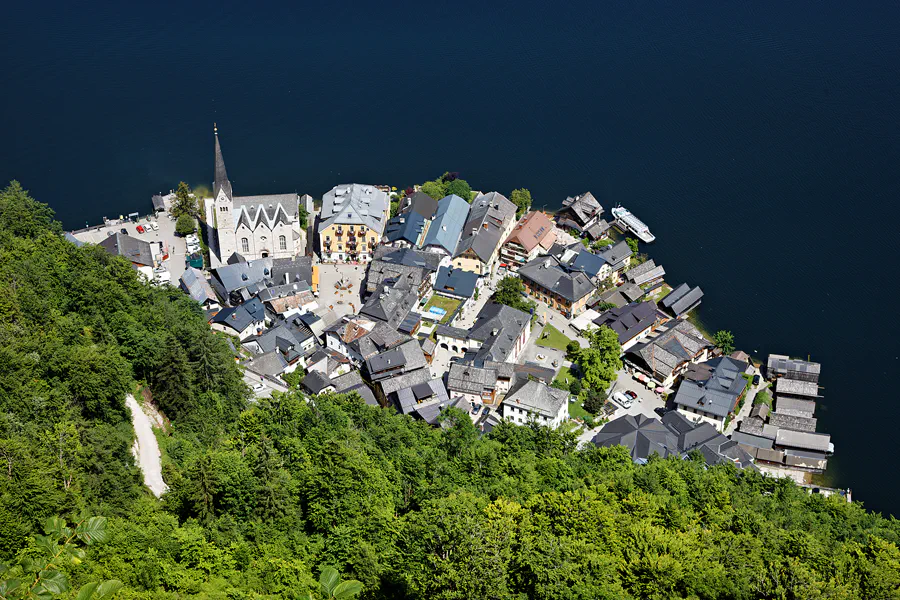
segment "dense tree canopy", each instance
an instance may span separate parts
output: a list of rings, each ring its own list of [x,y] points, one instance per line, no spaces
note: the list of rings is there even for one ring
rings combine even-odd
[[[734,352],[735,348],[734,339],[732,332],[725,330],[720,330],[715,333],[714,338],[715,346],[721,350],[723,354],[728,355]]]
[[[360,598],[433,599],[618,598],[900,598],[900,524],[833,497],[813,495],[791,483],[724,465],[708,468],[702,460],[655,459],[636,466],[623,448],[579,448],[574,433],[503,423],[482,437],[464,412],[447,411],[439,428],[366,404],[356,394],[306,397],[297,389],[250,403],[226,343],[210,333],[199,307],[178,290],[154,287],[139,280],[130,264],[93,246],[77,248],[63,239],[51,213],[13,185],[0,195],[0,486],[0,561],[18,563],[41,555],[43,523],[56,513],[73,522],[90,513],[108,518],[107,542],[86,548],[78,568],[59,566],[71,590],[104,580],[121,580],[120,598],[319,598],[362,587]],[[121,396],[145,382],[172,422],[160,438],[164,477],[170,489],[159,501],[144,489],[130,453],[133,434]],[[610,353],[612,344],[600,329],[589,350]]]
[[[517,219],[520,218],[528,211],[532,204],[532,199],[530,191],[524,188],[520,188],[512,191],[509,198],[517,207],[517,211],[516,215]]]
[[[506,305],[516,309],[528,312],[535,307],[535,302],[525,299],[525,287],[520,278],[516,276],[507,276],[498,282],[496,290],[491,299],[493,302]]]

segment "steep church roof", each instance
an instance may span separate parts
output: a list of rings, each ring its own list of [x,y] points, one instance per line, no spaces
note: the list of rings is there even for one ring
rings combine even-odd
[[[228,198],[232,199],[232,188],[230,180],[228,178],[223,156],[219,140],[216,126],[214,124],[215,144],[215,171],[214,196],[218,197],[220,190],[224,190]]]

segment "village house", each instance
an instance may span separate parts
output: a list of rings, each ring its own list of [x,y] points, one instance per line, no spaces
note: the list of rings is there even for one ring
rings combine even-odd
[[[505,267],[514,273],[521,266],[535,259],[539,255],[548,253],[556,241],[556,227],[549,217],[541,211],[531,211],[523,217],[514,228],[511,234],[506,238],[501,247],[500,252],[501,267]]]
[[[562,264],[556,256],[543,256],[535,259],[519,268],[518,274],[524,285],[526,293],[565,315],[569,318],[573,318],[585,310],[596,290],[595,286],[586,274],[578,270],[571,270]]]
[[[694,423],[675,410],[665,414],[661,420],[640,414],[622,416],[604,425],[600,432],[593,437],[592,442],[599,447],[623,446],[628,449],[632,459],[636,464],[646,464],[653,454],[665,459],[671,456],[686,458],[692,451],[698,451],[708,465],[729,463],[741,469],[749,468],[754,470],[753,456],[739,443],[723,435],[708,423]]]
[[[318,230],[320,255],[323,260],[338,262],[354,261],[368,262],[382,238],[389,217],[390,207],[387,194],[371,185],[353,184],[343,184],[335,187],[324,195]]]
[[[452,399],[465,399],[473,405],[494,404],[496,400],[506,394],[515,380],[515,366],[511,363],[499,363],[491,361],[487,361],[478,366],[469,362],[459,362],[451,364],[448,376],[447,388]]]
[[[326,347],[337,352],[350,359],[351,363],[358,367],[362,365],[368,358],[387,349],[392,348],[410,339],[409,335],[401,333],[383,321],[377,321],[361,316],[352,315],[343,317],[325,330]]]
[[[383,242],[385,245],[397,248],[411,248],[420,247],[424,240],[428,227],[430,223],[420,214],[416,212],[411,212],[400,214],[388,221],[386,227]]]
[[[610,309],[599,316],[592,322],[598,327],[606,326],[615,331],[624,352],[647,337],[660,322],[661,319],[654,302],[646,302],[628,304],[620,308]]]
[[[438,209],[438,201],[432,198],[422,191],[416,191],[411,196],[407,196],[401,199],[398,214],[410,214],[415,213],[422,217],[427,221],[434,219]]]
[[[524,380],[523,383],[508,393],[501,404],[502,415],[504,419],[519,424],[534,422],[554,429],[569,419],[568,406],[569,391],[555,388],[534,380]]]
[[[606,303],[615,305],[618,309],[630,303],[636,302],[644,296],[644,291],[638,286],[633,283],[627,282],[602,293],[597,297],[597,305]]]
[[[670,389],[678,376],[686,370],[690,364],[705,361],[709,356],[709,351],[713,348],[713,344],[704,338],[700,331],[687,320],[679,320],[661,325],[653,335],[632,346],[624,355],[624,362],[633,369],[666,389]]]
[[[158,242],[151,243],[122,233],[117,232],[98,243],[99,245],[110,254],[124,257],[130,262],[133,268],[149,281],[153,280],[153,269],[159,265],[161,253]]]
[[[440,200],[434,218],[429,227],[422,244],[422,249],[440,254],[447,257],[452,257],[455,252],[468,216],[470,207],[469,203],[456,195],[450,195]]]
[[[589,234],[587,230],[595,225],[599,224],[600,218],[604,212],[603,208],[590,191],[579,195],[565,198],[562,203],[562,207],[557,213],[557,221],[560,227],[574,230],[580,235]],[[596,236],[592,239],[597,239],[606,231],[601,227],[595,230]],[[606,229],[608,230],[608,223]]]
[[[492,271],[499,253],[501,242],[507,238],[515,224],[517,207],[498,191],[477,196],[473,201],[453,257],[454,268],[470,271],[485,277]]]
[[[706,421],[721,431],[729,415],[736,411],[738,403],[743,396],[748,386],[748,380],[743,376],[749,364],[726,357],[718,357],[701,363],[689,364],[674,399],[674,405],[688,418],[697,422]]]
[[[207,222],[213,224],[216,240],[212,247],[218,251],[217,259],[223,260],[235,253],[240,253],[247,261],[270,257],[288,258],[303,253],[304,236],[301,232],[299,214],[299,196],[295,193],[241,197],[233,195],[231,182],[228,178],[217,132],[215,136],[215,162],[214,199],[207,207]]]
[[[385,407],[389,402],[389,396],[403,387],[417,385],[423,378],[426,382],[430,377],[428,365],[420,344],[417,340],[409,340],[401,344],[381,352],[367,359],[365,364],[367,377],[373,384],[378,399]]]
[[[398,389],[388,399],[389,403],[394,406],[399,413],[409,415],[414,418],[424,420],[434,425],[442,409],[452,405],[446,389],[441,379],[437,378],[422,383]]]
[[[481,366],[486,361],[515,363],[527,343],[531,328],[531,314],[500,304],[489,302],[480,311],[472,328],[468,330],[443,325],[439,325],[436,330],[438,346],[459,355],[472,351],[476,366]]]
[[[204,310],[214,310],[220,307],[219,301],[212,287],[202,271],[188,266],[180,279],[180,286],[192,299],[196,301],[202,306]]]
[[[334,378],[330,378],[317,371],[306,375],[300,385],[308,392],[315,395],[326,393],[337,393],[346,394],[355,393],[359,395],[365,403],[371,406],[380,406],[371,390],[362,379],[359,371],[352,371]]]
[[[461,300],[459,314],[463,316],[474,303],[476,293],[479,288],[480,279],[478,275],[469,271],[465,271],[451,267],[440,267],[433,288],[435,294],[446,297]]]
[[[390,281],[398,281],[405,277],[409,278],[410,274],[418,283],[417,295],[420,300],[428,295],[435,280],[435,275],[442,262],[442,257],[437,254],[409,248],[398,249],[386,246],[381,246],[376,249],[373,262],[369,263],[364,290],[368,293],[374,293],[383,282]]]
[[[212,329],[238,337],[242,341],[253,335],[260,334],[265,325],[265,310],[263,304],[257,298],[253,299],[236,307],[225,307],[218,311],[209,321]]]

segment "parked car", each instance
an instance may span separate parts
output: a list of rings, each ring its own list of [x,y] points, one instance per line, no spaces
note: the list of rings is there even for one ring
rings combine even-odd
[[[760,377],[758,374],[753,376],[752,383],[754,386],[758,386],[760,382]]]
[[[612,399],[626,409],[632,407],[633,403],[632,399],[627,396],[622,392],[616,392],[612,397]]]
[[[658,416],[662,417],[669,411],[664,407],[658,407],[654,409],[654,411]]]
[[[125,228],[121,228],[120,231],[121,234],[123,234],[127,235],[128,233],[127,229]]]
[[[483,416],[489,413],[490,411],[490,407],[486,406],[484,406],[481,412]]]
[[[136,228],[137,232],[141,234],[145,233],[145,231],[146,231],[142,225],[138,225]]]
[[[630,390],[626,390],[625,392],[624,390],[624,394],[633,400],[637,400],[638,399],[638,395],[634,391]]]
[[[107,236],[110,237],[116,234],[115,233],[113,230],[109,230],[108,232],[107,230]]]
[[[264,390],[266,386],[261,382],[254,385],[253,385],[252,389],[257,392],[262,391]]]

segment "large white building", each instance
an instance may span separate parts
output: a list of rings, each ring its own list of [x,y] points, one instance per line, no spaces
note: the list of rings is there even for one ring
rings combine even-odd
[[[568,409],[568,399],[569,393],[565,390],[550,387],[538,381],[530,380],[519,388],[511,391],[504,399],[501,406],[503,418],[518,424],[524,424],[534,421],[541,425],[556,428],[569,418]]]
[[[239,197],[233,196],[231,183],[228,178],[217,132],[215,132],[215,177],[213,206],[211,212],[215,231],[219,259],[224,263],[236,252],[249,261],[267,257],[280,258],[290,258],[303,253],[304,238],[301,234],[298,206],[299,198],[297,193]]]

